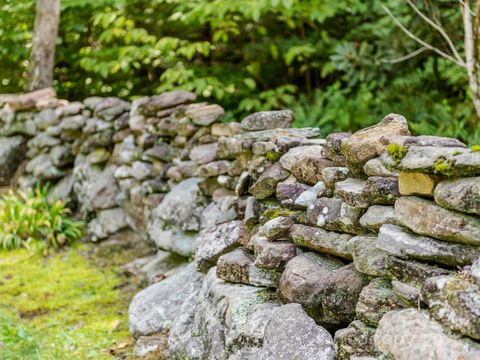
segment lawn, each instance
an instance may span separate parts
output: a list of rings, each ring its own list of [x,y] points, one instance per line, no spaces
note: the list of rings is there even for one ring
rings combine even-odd
[[[132,293],[131,281],[124,276],[117,265],[94,256],[91,247],[79,244],[46,257],[35,255],[24,249],[9,251],[0,251],[0,360],[73,359],[109,359],[130,357],[132,340],[128,332],[127,311]]]

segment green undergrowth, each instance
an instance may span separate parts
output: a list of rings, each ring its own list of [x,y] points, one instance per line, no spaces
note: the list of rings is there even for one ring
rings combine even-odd
[[[5,360],[105,359],[126,358],[131,351],[131,339],[128,331],[127,310],[133,292],[126,277],[121,274],[117,265],[104,262],[99,266],[91,247],[81,244],[76,244],[72,247],[45,257],[34,255],[26,249],[18,249],[10,251],[0,251],[0,359]]]

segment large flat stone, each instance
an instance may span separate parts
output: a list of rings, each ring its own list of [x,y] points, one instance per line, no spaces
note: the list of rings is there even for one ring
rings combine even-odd
[[[429,236],[447,241],[475,245],[480,245],[480,218],[470,215],[466,215],[458,212],[447,210],[439,206],[432,201],[412,196],[405,196],[398,199],[395,204],[395,213],[397,222],[418,234]]]
[[[347,259],[353,259],[349,249],[348,242],[352,237],[352,235],[327,231],[317,227],[313,227],[299,224],[295,224],[290,229],[290,236],[295,245],[316,251],[341,257]]]
[[[398,257],[423,261],[451,266],[461,266],[471,264],[480,254],[480,248],[473,246],[444,242],[424,236],[417,235],[402,227],[390,224],[386,224],[381,227],[378,235],[377,246],[378,248]]]
[[[248,116],[241,121],[240,125],[243,130],[251,131],[255,131],[271,129],[282,128],[289,128],[293,120],[294,116],[293,112],[289,110],[282,110],[278,111],[264,111],[255,113]]]
[[[414,359],[431,360],[445,360],[458,359],[472,360],[480,358],[480,351],[475,349],[473,346],[460,340],[457,340],[445,334],[440,324],[436,323],[435,321],[429,320],[428,315],[414,309],[408,309],[389,312],[384,316],[380,322],[374,337],[376,346],[382,351],[393,355],[396,360],[410,360]]]

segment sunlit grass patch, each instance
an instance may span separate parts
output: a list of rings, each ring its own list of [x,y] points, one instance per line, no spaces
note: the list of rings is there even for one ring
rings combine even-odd
[[[0,359],[112,359],[110,350],[125,351],[130,339],[127,327],[127,313],[129,297],[120,289],[126,281],[113,266],[98,267],[86,257],[86,248],[82,245],[74,245],[73,247],[45,257],[34,255],[26,249],[19,249],[11,251],[0,251],[0,319],[1,323],[0,344]]]

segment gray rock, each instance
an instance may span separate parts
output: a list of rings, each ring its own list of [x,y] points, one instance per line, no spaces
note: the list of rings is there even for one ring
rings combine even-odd
[[[15,137],[4,138],[0,138],[0,185],[9,185],[17,168],[23,160],[27,151],[25,143],[25,139],[21,136],[13,136]]]
[[[349,249],[348,243],[352,236],[348,234],[342,234],[328,231],[315,227],[307,226],[299,224],[295,224],[290,229],[290,236],[295,245],[316,251],[341,257],[347,259],[353,259]]]
[[[246,284],[250,284],[250,269],[254,261],[251,255],[242,248],[240,248],[233,251],[227,253],[219,257],[216,270],[217,277],[222,280],[234,283]]]
[[[45,133],[41,133],[30,140],[29,139],[28,146],[30,147],[34,147],[39,148],[52,147],[60,144],[61,142],[60,138],[53,137]]]
[[[355,320],[346,328],[342,329],[336,331],[334,336],[336,359],[341,360],[356,360],[368,356],[373,356],[369,359],[376,359],[381,356],[385,359],[385,355],[380,352],[375,345],[374,340],[375,328],[368,326],[361,321]]]
[[[480,218],[470,215],[465,215],[461,213],[444,209],[431,201],[412,196],[403,196],[396,201],[395,206],[395,213],[397,222],[402,225],[419,234],[433,237],[447,241],[475,245],[480,245]]]
[[[143,113],[153,114],[158,111],[176,106],[183,104],[192,102],[196,100],[196,96],[194,93],[181,90],[176,91],[166,92],[157,96],[153,96],[146,102],[138,105],[138,112]]]
[[[323,146],[316,145],[312,146],[300,146],[292,148],[279,159],[280,163],[284,169],[291,171],[293,166],[299,161],[301,157],[306,156],[320,156],[323,152]]]
[[[218,144],[216,143],[210,143],[212,144],[208,144],[198,145],[191,150],[190,155],[190,159],[198,163],[199,164],[205,164],[214,161],[216,158]]]
[[[254,184],[250,187],[249,192],[253,195],[258,199],[264,199],[274,194],[276,189],[277,184],[281,181],[285,179],[289,176],[289,172],[283,168],[280,164],[276,163],[263,172],[263,173]]]
[[[299,207],[303,209],[307,208],[309,206],[314,203],[318,196],[326,196],[327,189],[322,181],[321,181],[316,184],[300,194],[295,201],[294,204]],[[278,199],[278,192],[277,197]],[[277,189],[278,191],[278,186]]]
[[[436,203],[441,206],[450,209],[480,215],[480,177],[472,177],[468,178],[446,180],[439,183],[435,189],[434,195]]]
[[[390,224],[386,224],[381,227],[378,235],[377,246],[378,248],[401,258],[411,259],[453,266],[461,266],[470,264],[477,258],[480,253],[479,248],[472,246],[460,244],[454,244],[414,234],[402,227]]]
[[[380,156],[386,148],[391,144],[396,144],[403,147],[416,146],[427,146],[450,147],[461,147],[466,148],[466,145],[457,139],[451,138],[442,137],[425,135],[417,136],[409,136],[393,135],[387,134],[382,137],[377,145],[377,151]]]
[[[283,270],[286,264],[297,255],[297,250],[294,244],[284,241],[280,241],[272,242],[262,237],[257,237],[254,242],[253,247],[256,258],[254,265],[260,268],[274,270]]]
[[[365,214],[361,217],[359,221],[362,226],[368,229],[373,230],[378,230],[384,224],[396,224],[395,215],[395,210],[393,206],[372,205],[368,208]]]
[[[288,234],[290,228],[294,222],[290,217],[279,216],[275,218],[266,222],[261,228],[262,234],[266,236],[270,240],[275,240],[283,238]]]
[[[120,208],[113,208],[99,211],[96,218],[91,221],[88,225],[88,231],[91,235],[93,241],[105,238],[112,234],[114,234],[128,226],[127,220],[127,216],[124,210]]]
[[[285,181],[278,183],[275,191],[277,199],[282,207],[287,207],[291,208],[304,207],[301,205],[297,205],[296,202],[299,197],[304,193],[310,189],[311,187],[305,184],[300,183],[296,181],[290,181],[290,178]],[[311,196],[306,195],[307,198]],[[315,196],[316,199],[316,193]]]
[[[459,359],[472,360],[480,357],[480,351],[469,344],[460,340],[457,340],[445,334],[441,326],[436,322],[429,320],[428,315],[414,309],[406,309],[389,312],[385,315],[380,322],[374,337],[376,346],[382,351],[393,355],[395,359],[400,360],[420,359],[425,360],[444,360]]]
[[[151,148],[147,150],[143,153],[143,158],[150,161],[154,160],[158,160],[167,162],[171,162],[174,156],[174,150],[168,144],[164,143],[158,143]]]
[[[372,236],[357,236],[349,240],[348,246],[353,258],[355,267],[359,272],[373,276],[382,276],[385,271],[385,265],[387,257],[387,253],[377,248],[377,238]]]
[[[160,219],[156,219],[149,223],[147,229],[149,237],[155,244],[158,248],[186,257],[194,255],[196,246],[195,242],[196,240],[197,234],[189,231],[183,231],[176,226],[169,225],[168,223]]]
[[[63,167],[67,165],[72,163],[74,159],[71,146],[67,145],[59,145],[54,147],[53,147],[50,152],[50,157],[52,162],[54,166],[61,167]]]
[[[318,199],[307,208],[307,217],[310,224],[332,231],[343,232],[354,234],[364,234],[368,231],[360,226],[359,220],[365,210],[363,209],[348,205],[340,199],[323,197]]]
[[[107,97],[109,98],[104,98],[95,105],[93,114],[94,116],[109,122],[114,120],[122,114],[130,110],[130,103],[114,97]]]
[[[299,304],[288,304],[280,307],[274,312],[265,330],[263,352],[260,357],[261,360],[288,360],[292,359],[301,360],[309,360],[313,359],[324,360],[333,360],[335,356],[333,340],[327,330],[315,324],[313,320],[309,318]]]
[[[380,159],[381,158],[374,158],[372,159],[367,161],[364,166],[363,170],[367,176],[385,176],[387,177],[396,176],[400,175],[398,170],[390,169],[385,166]]]
[[[213,123],[222,119],[225,113],[224,109],[218,105],[214,104],[212,105],[194,106],[190,107],[185,111],[185,115],[189,117],[195,124],[202,126],[207,126]]]
[[[367,208],[369,205],[369,203],[364,195],[366,181],[351,178],[341,181],[334,184],[335,188],[335,195],[343,199],[348,205],[361,208]]]
[[[293,120],[293,112],[289,110],[282,110],[280,111],[264,111],[255,113],[248,116],[241,121],[240,125],[242,129],[249,131],[254,131],[271,129],[282,128],[289,128]]]
[[[78,130],[82,129],[85,125],[86,123],[86,119],[84,116],[80,115],[76,115],[72,116],[64,117],[60,123],[61,128],[64,130]]]
[[[408,125],[405,117],[397,114],[389,114],[379,123],[375,125],[358,131],[348,138],[343,141],[341,145],[341,149],[348,162],[355,163],[363,163],[377,156],[376,146],[382,136],[387,134],[404,135],[409,135]]]
[[[343,142],[351,136],[351,133],[342,132],[341,133],[337,133],[329,134],[326,138],[325,151],[326,149],[326,157],[329,159],[333,160],[336,156],[341,155],[341,146]]]
[[[216,277],[216,268],[211,268],[198,294],[193,294],[185,299],[180,312],[171,328],[168,343],[168,357],[174,359],[183,359],[188,358],[192,360],[207,359],[213,354],[219,359],[227,359],[232,352],[236,352],[245,347],[251,347],[252,343],[259,341],[256,337],[252,339],[248,335],[254,330],[247,324],[251,307],[258,304],[268,303],[272,295],[261,288],[244,285],[226,283]],[[257,322],[260,327],[264,326],[263,322]]]
[[[64,177],[50,190],[49,195],[49,201],[52,202],[56,199],[59,199],[65,201],[71,196],[73,188],[74,180],[73,174],[70,172]]]
[[[202,230],[196,240],[196,247],[195,258],[198,271],[206,272],[210,267],[214,266],[220,256],[231,251],[247,241],[244,239],[248,236],[248,232],[242,222],[237,220],[230,221],[212,228]]]
[[[197,272],[193,263],[180,272],[160,282],[150,286],[135,295],[129,307],[129,325],[131,334],[136,337],[153,334],[157,332],[170,329],[174,321],[181,313],[181,307],[186,298],[193,295],[197,295],[202,283],[203,275]]]
[[[165,197],[161,204],[155,209],[152,218],[154,222],[156,218],[162,220],[165,222],[175,225],[184,231],[198,231],[200,227],[201,212],[206,201],[206,197],[202,196],[197,185],[202,180],[198,178],[191,178],[183,181],[171,189],[171,190]]]
[[[324,158],[320,153],[316,155],[301,155],[297,161],[293,165],[291,169],[292,175],[299,181],[306,184],[310,185],[314,185],[323,179],[322,176],[322,171],[324,168],[332,166],[332,162],[329,160]]]
[[[48,128],[59,124],[60,121],[59,112],[52,108],[47,108],[42,110],[35,115],[35,121],[36,125],[39,130],[44,130]]]
[[[364,200],[372,204],[383,205],[393,205],[395,201],[400,195],[398,185],[398,177],[369,177],[365,183],[363,194]]]
[[[369,325],[376,327],[383,315],[390,311],[409,307],[407,303],[405,302],[394,293],[391,282],[382,278],[374,278],[368,285],[363,288],[359,296],[358,302],[356,306],[356,314],[358,319]]]
[[[327,167],[322,170],[322,175],[323,181],[326,187],[334,189],[336,183],[347,179],[350,173],[349,169],[345,167]],[[355,179],[350,179],[353,180]]]
[[[480,340],[480,324],[478,320],[480,317],[480,288],[477,284],[473,283],[464,277],[458,276],[445,276],[433,277],[426,280],[422,286],[421,295],[422,300],[429,306],[430,313],[433,318],[449,329],[453,330],[477,340]]]
[[[292,259],[287,265],[282,275],[278,288],[279,298],[285,303],[295,302],[301,304],[310,316],[318,322],[329,324],[337,324],[353,320],[355,313],[355,306],[365,279],[351,265],[343,266],[342,261],[312,253],[303,253]]]
[[[152,336],[143,336],[139,337],[135,344],[134,352],[135,356],[144,357],[156,351],[159,351],[165,347],[167,340],[166,335],[156,335]]]
[[[203,165],[198,168],[197,172],[197,176],[203,177],[204,178],[217,176],[227,174],[231,164],[231,162],[226,160],[217,160],[219,161],[214,161]]]

